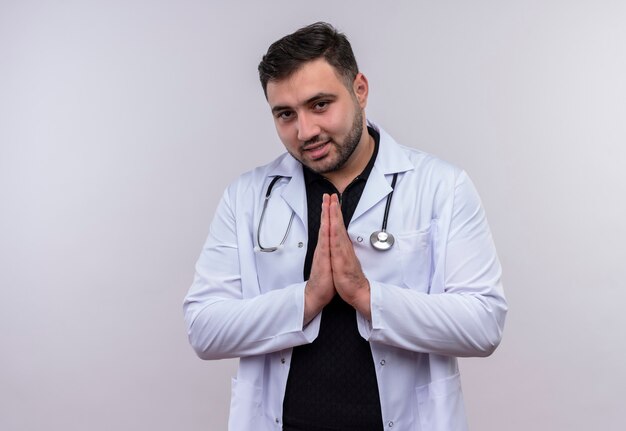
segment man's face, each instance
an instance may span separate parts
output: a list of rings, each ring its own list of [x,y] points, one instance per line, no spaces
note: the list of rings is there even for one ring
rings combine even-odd
[[[364,125],[363,109],[367,98],[367,82],[362,74],[358,75],[352,87],[348,89],[343,81],[337,74],[332,66],[322,59],[318,59],[305,64],[290,76],[280,81],[270,81],[267,86],[267,96],[272,112],[279,137],[289,153],[303,164],[316,172],[323,174],[345,171],[350,172],[360,155],[359,144],[368,134],[363,135]]]

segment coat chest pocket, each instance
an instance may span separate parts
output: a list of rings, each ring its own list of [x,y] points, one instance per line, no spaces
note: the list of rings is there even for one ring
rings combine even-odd
[[[257,225],[252,226],[254,234],[254,251],[256,271],[261,292],[283,288],[291,284],[303,282],[303,268],[306,251],[306,236],[303,224],[285,201],[278,196],[279,190],[277,186],[269,202],[262,218],[260,212],[257,217]]]
[[[429,291],[431,277],[433,270],[433,249],[432,245],[434,225],[434,220],[427,229],[417,231],[400,233],[396,235],[396,242],[399,253],[399,263],[402,274],[402,281],[406,287],[425,292]]]
[[[289,242],[272,252],[266,252],[255,249],[255,259],[258,280],[261,292],[266,292],[272,290],[283,288],[289,285],[303,281],[303,267],[306,250],[304,242],[293,244]]]
[[[388,283],[425,292],[428,292],[430,284],[432,271],[432,255],[433,221],[426,229],[406,232],[389,231],[394,235],[395,241],[394,245],[387,251],[375,251],[369,241],[369,235],[354,233],[351,236],[356,254],[367,277],[380,282]]]

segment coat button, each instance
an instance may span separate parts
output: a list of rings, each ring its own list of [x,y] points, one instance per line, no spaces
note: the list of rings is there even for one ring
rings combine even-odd
[[[280,359],[281,364],[285,364],[286,361],[284,357]]]
[[[386,362],[383,358],[380,362],[380,365],[383,366],[387,363]]]
[[[361,243],[362,241],[363,243],[363,238],[360,236],[357,237],[357,242]]]
[[[388,426],[389,428],[390,426],[390,428],[394,426],[394,425],[393,421],[389,421]]]
[[[277,424],[281,423],[280,422],[279,418],[275,418],[275,423]]]
[[[304,244],[303,242],[299,242],[298,245],[299,248],[301,248],[305,245]]]

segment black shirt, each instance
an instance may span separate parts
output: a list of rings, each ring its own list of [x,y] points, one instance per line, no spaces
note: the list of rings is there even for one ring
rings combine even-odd
[[[341,430],[378,431],[383,429],[378,388],[370,344],[359,335],[355,309],[342,300],[338,294],[323,310],[318,337],[310,344],[294,347],[283,407],[284,431],[322,431]],[[322,197],[324,193],[339,194],[333,184],[321,175],[303,166],[307,197],[308,239],[307,253],[303,270],[304,281],[309,278],[320,225]],[[362,173],[347,186],[340,198],[344,223],[347,229],[362,194],[378,153],[380,135],[375,129],[368,128],[369,134],[374,138],[375,144],[373,155]]]

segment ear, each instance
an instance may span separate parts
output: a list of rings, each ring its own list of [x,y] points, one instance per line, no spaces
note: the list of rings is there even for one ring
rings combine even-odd
[[[361,108],[363,109],[366,108],[369,89],[369,85],[367,79],[363,73],[359,72],[355,78],[353,84],[353,91]]]

